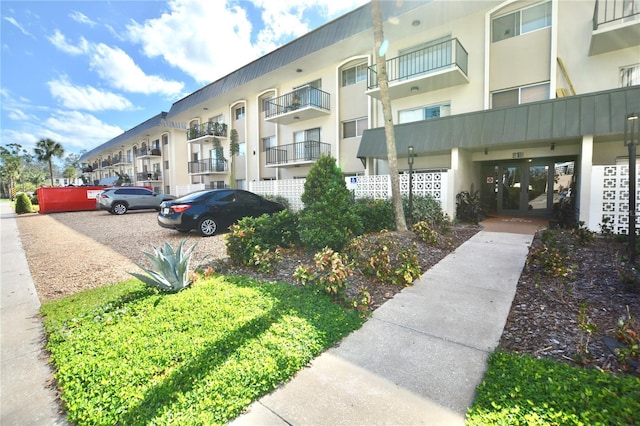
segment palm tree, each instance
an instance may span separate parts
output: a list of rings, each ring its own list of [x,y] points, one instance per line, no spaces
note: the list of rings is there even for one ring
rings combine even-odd
[[[387,150],[387,156],[391,181],[391,190],[396,222],[397,231],[406,231],[407,227],[403,208],[397,162],[397,154],[392,114],[391,105],[388,93],[388,79],[387,75],[385,53],[381,49],[384,39],[382,16],[380,0],[371,1],[374,36],[374,44],[376,55],[376,68],[377,72],[383,111]]]
[[[56,157],[61,158],[64,154],[64,148],[58,143],[48,138],[46,139],[41,139],[36,145],[34,149],[35,154],[38,161],[45,161],[48,163],[51,182],[51,186],[54,186],[53,176],[52,157]]]

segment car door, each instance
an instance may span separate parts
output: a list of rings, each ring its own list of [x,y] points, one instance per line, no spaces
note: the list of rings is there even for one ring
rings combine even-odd
[[[215,218],[220,228],[226,228],[236,221],[235,204],[236,199],[235,190],[222,190],[220,191],[216,191],[214,195],[207,200],[207,212]]]
[[[129,203],[131,208],[155,208],[159,206],[159,201],[155,193],[147,189],[143,188],[130,188],[130,199]]]
[[[239,220],[243,217],[258,217],[265,213],[264,207],[260,197],[255,194],[245,191],[238,191],[236,197],[237,220]]]

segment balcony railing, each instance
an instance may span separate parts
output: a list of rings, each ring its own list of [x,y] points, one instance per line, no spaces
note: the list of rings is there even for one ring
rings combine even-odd
[[[138,149],[137,154],[138,157],[147,156],[160,156],[161,152],[159,148],[154,148],[142,147]]]
[[[136,180],[137,182],[150,181],[158,181],[162,180],[162,176],[161,172],[141,172],[136,174]]]
[[[188,163],[188,172],[191,174],[216,173],[222,173],[227,171],[227,164],[224,160],[220,159],[210,158],[211,159],[206,159],[194,161]]]
[[[279,165],[306,162],[312,162],[318,160],[322,154],[326,155],[330,155],[331,151],[331,145],[317,141],[310,140],[306,141],[298,142],[292,144],[270,147],[265,150],[266,165]]]
[[[265,116],[266,120],[275,122],[281,124],[288,124],[296,120],[302,120],[319,117],[330,113],[330,94],[315,87],[305,86],[283,95],[264,102]]]
[[[640,5],[637,1],[621,0],[596,0],[595,5],[593,19],[593,28],[589,50],[589,55],[591,56],[637,46],[640,45],[640,39],[638,35],[640,32]]]
[[[132,157],[129,155],[117,155],[112,158],[112,163],[113,165],[126,164],[131,164],[132,162]]]
[[[210,136],[227,137],[227,124],[220,122],[206,122],[194,125],[193,125],[188,129],[187,134],[187,140],[191,140],[199,138],[205,136]]]
[[[593,30],[596,31],[600,25],[614,22],[629,21],[636,19],[640,19],[640,5],[637,1],[623,0],[596,0],[593,19]]]
[[[389,83],[398,82],[415,78],[444,70],[453,66],[457,66],[465,76],[467,75],[468,61],[468,54],[456,37],[449,40],[436,44],[387,60],[386,65],[387,74]],[[379,84],[377,69],[376,65],[368,66],[368,89],[374,89],[378,88]]]

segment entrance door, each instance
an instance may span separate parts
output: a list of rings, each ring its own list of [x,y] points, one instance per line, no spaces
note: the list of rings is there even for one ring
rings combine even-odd
[[[498,214],[535,216],[551,216],[553,209],[553,205],[563,198],[572,196],[572,187],[575,180],[574,172],[575,166],[575,160],[559,161],[538,159],[494,164],[486,164],[482,168],[487,176],[487,181],[489,185],[485,186],[483,197],[486,201],[493,198],[494,206]],[[493,192],[492,198],[489,191]]]

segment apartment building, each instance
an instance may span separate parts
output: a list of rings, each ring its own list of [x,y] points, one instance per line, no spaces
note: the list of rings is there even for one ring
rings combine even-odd
[[[554,203],[566,196],[576,197],[579,219],[594,227],[610,209],[621,227],[625,222],[619,211],[624,200],[611,201],[603,191],[605,178],[622,173],[629,160],[624,136],[629,114],[640,112],[640,0],[457,1],[382,2],[385,38],[389,41],[386,62],[400,173],[407,173],[410,149],[413,172],[436,173],[444,210],[454,217],[456,193],[478,187],[487,208],[495,213],[518,215],[551,215]],[[150,185],[161,191],[179,195],[200,188],[213,188],[231,185],[249,189],[262,182],[287,182],[305,177],[316,159],[324,153],[333,156],[346,177],[353,177],[354,182],[388,174],[383,115],[373,45],[371,7],[369,3],[268,54],[174,103],[171,108],[83,155],[86,174],[93,182],[120,172],[132,177],[132,183]],[[232,140],[238,143],[238,154],[231,155]],[[625,183],[624,177],[616,177],[616,185]]]

